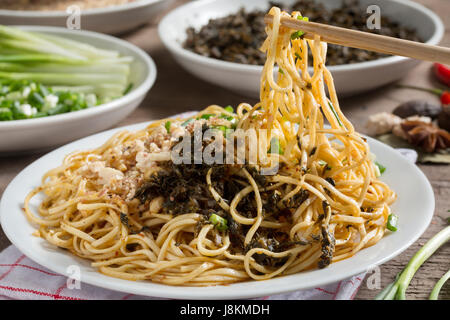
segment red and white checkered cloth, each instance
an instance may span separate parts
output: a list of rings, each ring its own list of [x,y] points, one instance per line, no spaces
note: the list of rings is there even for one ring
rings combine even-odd
[[[67,277],[53,272],[37,264],[21,253],[18,249],[12,245],[0,253],[0,299],[38,299],[71,300],[96,300],[100,299],[111,300],[129,300],[154,299],[151,297],[140,296],[118,292],[93,286],[85,283],[81,283],[80,289],[69,289],[67,286]],[[364,273],[336,283],[312,289],[264,297],[260,299],[271,300],[299,300],[314,299],[319,300],[344,299],[353,299],[363,281],[365,274]]]

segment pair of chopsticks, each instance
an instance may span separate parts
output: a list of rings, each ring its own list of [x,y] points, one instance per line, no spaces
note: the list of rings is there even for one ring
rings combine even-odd
[[[323,24],[300,20],[287,17],[281,17],[281,25],[292,29],[305,31],[304,38],[313,39],[315,34],[320,35],[322,41],[334,44],[373,51],[387,54],[396,55],[422,60],[437,62],[450,65],[450,48],[432,45],[375,34],[366,32],[349,29]],[[273,20],[273,15],[266,15],[264,19],[265,23],[270,24]]]

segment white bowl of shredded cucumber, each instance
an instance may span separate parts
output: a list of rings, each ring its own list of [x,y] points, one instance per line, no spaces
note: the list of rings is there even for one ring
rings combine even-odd
[[[156,79],[156,68],[154,62],[144,51],[129,43],[113,37],[88,31],[70,30],[63,28],[30,26],[10,27],[0,26],[0,137],[0,155],[15,153],[21,151],[33,151],[62,144],[110,127],[122,120],[140,104]]]

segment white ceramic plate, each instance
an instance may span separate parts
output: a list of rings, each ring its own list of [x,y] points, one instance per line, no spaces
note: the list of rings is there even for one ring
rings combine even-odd
[[[155,64],[148,54],[133,44],[111,36],[88,31],[70,30],[63,28],[52,27],[20,26],[26,30],[50,34],[60,36],[90,44],[100,48],[114,50],[124,55],[133,57],[130,73],[130,82],[134,84],[132,89],[128,94],[102,105],[74,112],[39,118],[8,121],[0,121],[0,137],[7,137],[0,140],[0,155],[10,154],[33,151],[40,149],[63,144],[99,131],[107,129],[128,116],[142,101],[155,82],[157,73]]]
[[[310,271],[263,281],[252,281],[223,286],[201,287],[189,287],[171,286],[141,281],[136,282],[108,277],[97,272],[89,263],[49,244],[45,240],[32,236],[35,229],[27,220],[21,209],[26,194],[40,183],[40,179],[46,171],[59,165],[66,154],[78,150],[83,150],[100,146],[118,130],[136,130],[144,128],[148,123],[142,123],[100,133],[74,142],[60,148],[44,156],[27,167],[12,181],[5,191],[0,204],[0,222],[5,233],[12,243],[29,258],[55,272],[66,275],[69,266],[78,264],[81,268],[81,281],[90,284],[114,290],[155,297],[183,299],[233,299],[257,297],[310,288],[332,283],[362,272],[387,261],[399,254],[419,238],[429,225],[434,211],[434,196],[430,184],[423,173],[414,165],[393,149],[373,139],[368,138],[371,150],[377,156],[377,160],[388,168],[382,176],[382,180],[389,184],[398,194],[398,199],[393,206],[393,210],[399,217],[399,230],[394,233],[389,233],[375,245],[359,252],[352,258],[332,264],[324,269]],[[32,203],[32,208],[38,204],[40,198],[36,197]]]
[[[267,10],[269,0],[201,0],[188,3],[173,10],[160,21],[159,28],[159,35],[163,43],[181,66],[194,75],[204,80],[236,92],[255,98],[259,97],[262,66],[249,65],[229,62],[203,56],[184,49],[182,45],[186,38],[186,29],[193,26],[197,31],[211,19],[223,17],[236,12],[242,7],[249,11],[258,10]],[[397,56],[384,58],[365,62],[327,67],[333,76],[336,89],[340,97],[352,95],[373,89],[402,78],[421,61]],[[359,0],[360,5],[365,13],[368,5],[376,5],[380,7],[382,17],[388,17],[401,24],[417,30],[419,36],[429,44],[435,45],[443,38],[444,26],[438,15],[420,4],[407,0]],[[339,7],[342,0],[314,0],[328,8]],[[279,0],[280,3],[291,4],[297,0]]]
[[[107,7],[82,10],[80,18],[80,25],[81,29],[95,31],[104,33],[115,34],[127,31],[149,22],[158,14],[166,9],[173,0],[138,0],[126,4]],[[62,11],[37,11],[15,10],[0,10],[0,20],[1,24],[10,25],[32,25],[55,26],[66,27],[69,18],[73,14]]]

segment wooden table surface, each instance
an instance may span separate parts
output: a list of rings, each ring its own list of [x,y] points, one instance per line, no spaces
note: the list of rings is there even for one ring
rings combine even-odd
[[[122,36],[125,39],[139,46],[151,55],[158,67],[158,76],[155,84],[140,107],[126,119],[116,126],[122,126],[168,116],[188,110],[199,110],[211,104],[228,105],[236,105],[243,101],[254,104],[256,100],[238,95],[197,79],[186,72],[174,61],[162,44],[157,33],[157,20],[154,24],[148,25]],[[450,165],[418,165],[430,181],[435,192],[436,208],[432,223],[422,237],[407,250],[396,258],[380,266],[381,286],[384,288],[406,264],[415,252],[433,235],[444,227],[449,216],[450,202]],[[382,111],[390,111],[401,102],[416,98],[423,98],[438,102],[436,98],[426,93],[400,89],[389,85],[374,91],[349,98],[341,99],[341,105],[345,113],[359,131],[364,132],[364,126],[368,115]],[[426,299],[434,285],[450,267],[450,242],[429,259],[420,269],[412,281],[407,293],[408,299]],[[38,153],[30,155],[23,155],[0,158],[0,197],[10,181],[26,166],[44,154]],[[438,14],[445,23],[446,31],[441,45],[450,46],[450,0],[416,0]],[[423,62],[403,79],[401,83],[429,87],[438,86],[430,72],[431,63]],[[355,299],[372,299],[379,290],[369,289],[366,281],[364,281]],[[11,244],[0,228],[0,251]],[[450,299],[450,283],[446,283],[441,292],[441,298]],[[186,1],[176,0],[174,7]]]

